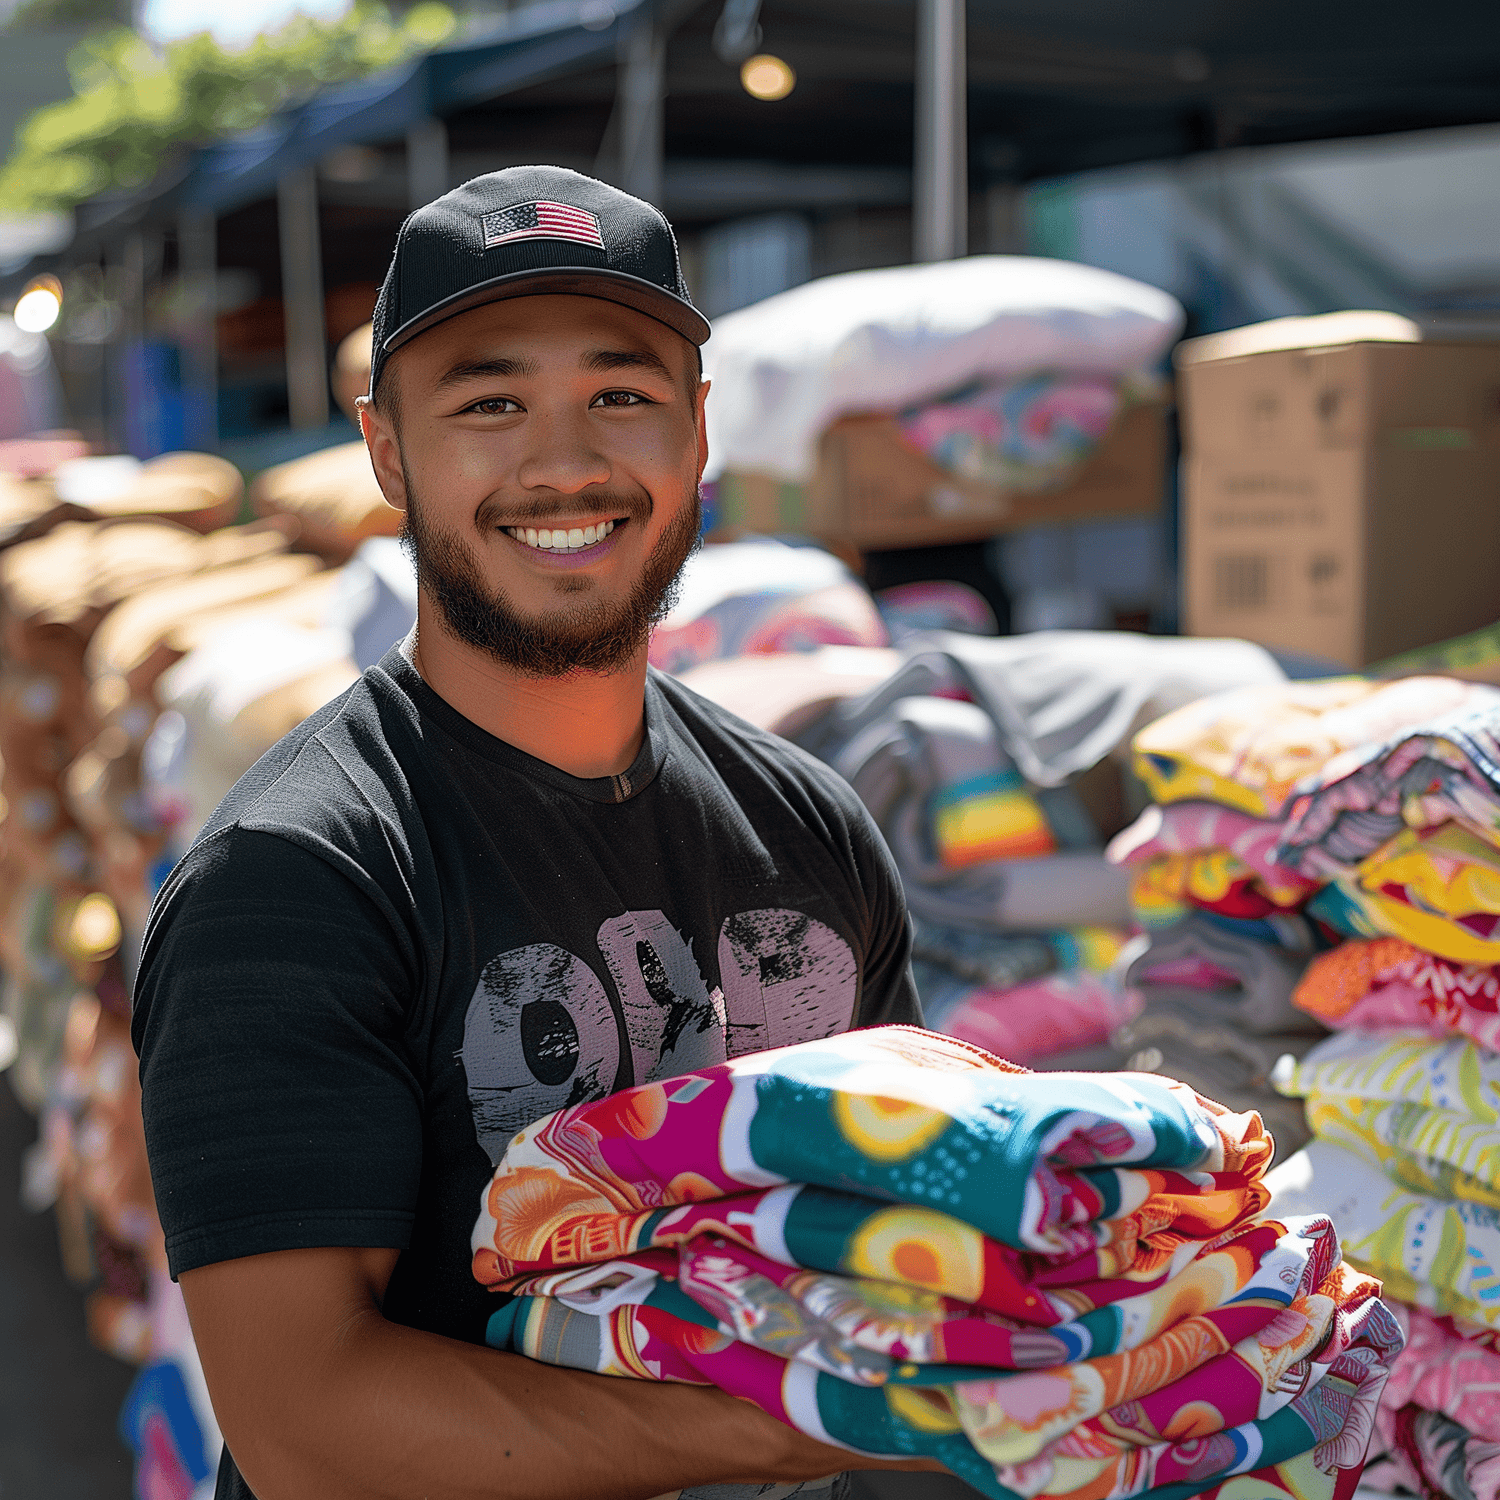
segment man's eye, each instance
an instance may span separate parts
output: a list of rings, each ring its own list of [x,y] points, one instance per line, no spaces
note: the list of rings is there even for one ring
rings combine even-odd
[[[496,415],[509,414],[521,409],[519,404],[509,398],[487,398],[471,405],[467,410],[471,412],[487,415]]]
[[[646,403],[646,399],[638,394],[630,391],[617,390],[605,392],[597,397],[594,404],[601,407],[622,408]]]

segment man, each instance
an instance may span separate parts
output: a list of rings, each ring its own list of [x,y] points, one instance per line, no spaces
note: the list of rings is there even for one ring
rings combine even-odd
[[[370,1500],[374,1497],[645,1497],[740,1481],[826,1496],[853,1460],[714,1390],[607,1379],[478,1348],[495,1301],[470,1276],[470,1233],[493,1165],[518,1129],[555,1108],[738,1054],[879,1022],[919,1020],[899,881],[880,837],[850,791],[811,759],[646,669],[647,637],[698,534],[706,393],[696,352],[709,327],[688,301],[669,224],[650,206],[570,171],[524,166],[478,178],[407,219],[379,300],[364,433],[384,495],[402,511],[421,586],[416,635],[271,751],[229,796],[162,889],[145,941],[134,1019],[156,1196],[227,1446],[217,1495],[278,1500]]]

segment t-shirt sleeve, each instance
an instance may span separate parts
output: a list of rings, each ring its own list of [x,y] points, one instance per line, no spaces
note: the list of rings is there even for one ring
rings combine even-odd
[[[924,1020],[911,968],[912,931],[899,872],[883,836],[861,804],[857,804],[850,834],[858,875],[867,907],[869,932],[856,1025],[860,1027],[896,1023],[923,1026]]]
[[[141,1064],[144,1121],[153,1182],[172,1275],[213,1262],[277,1250],[334,1246],[406,1249],[420,1181],[422,1134],[420,1088],[403,1043],[415,982],[414,944],[352,879],[309,850],[274,834],[230,827],[199,843],[172,873],[152,914],[136,988],[133,1033]]]

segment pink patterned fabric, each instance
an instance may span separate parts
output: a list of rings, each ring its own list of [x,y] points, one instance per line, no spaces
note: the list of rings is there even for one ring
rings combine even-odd
[[[943,1018],[942,1031],[1015,1063],[1026,1064],[1069,1049],[1091,1046],[1106,1040],[1115,1029],[1136,1017],[1143,1006],[1139,992],[1111,980],[1108,976],[1084,972],[1058,973],[1007,988],[981,987],[972,990]]]
[[[1409,1404],[1443,1414],[1460,1423],[1470,1434],[1500,1443],[1500,1352],[1458,1336],[1448,1319],[1439,1320],[1426,1310],[1393,1301],[1387,1302],[1406,1332],[1406,1347],[1393,1364],[1381,1405],[1393,1411]]]
[[[1163,855],[1182,855],[1219,850],[1234,854],[1270,892],[1309,895],[1319,883],[1276,861],[1275,852],[1285,828],[1280,820],[1257,819],[1243,812],[1208,802],[1185,801],[1147,808],[1136,822],[1116,836],[1107,849],[1107,857],[1114,863],[1136,866]]]

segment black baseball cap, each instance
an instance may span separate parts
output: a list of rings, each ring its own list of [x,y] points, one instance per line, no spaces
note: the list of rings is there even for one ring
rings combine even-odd
[[[708,339],[711,325],[693,305],[681,272],[674,233],[664,215],[653,206],[603,182],[558,166],[515,166],[477,177],[412,213],[402,225],[374,314],[370,391],[375,392],[386,357],[409,340],[447,318],[491,302],[527,295],[568,294],[601,298],[646,313],[700,347]]]

